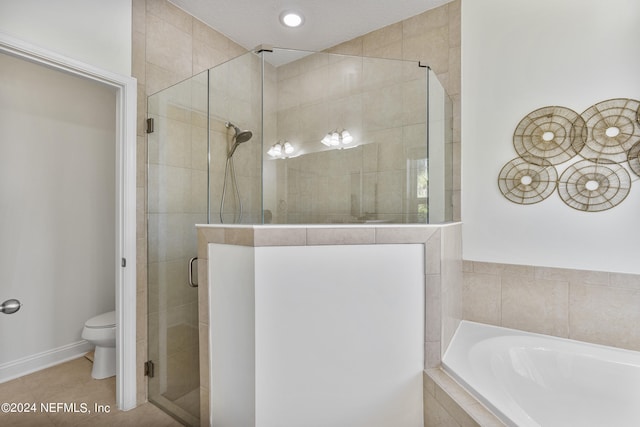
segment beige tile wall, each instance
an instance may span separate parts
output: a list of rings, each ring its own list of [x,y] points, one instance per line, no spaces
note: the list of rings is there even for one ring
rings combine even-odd
[[[418,215],[408,216],[402,214],[409,202],[403,190],[406,186],[405,158],[420,157],[421,141],[413,141],[412,136],[424,133],[423,97],[419,97],[417,76],[412,76],[397,63],[380,61],[373,67],[367,62],[355,57],[328,57],[324,55],[312,55],[278,68],[276,82],[279,96],[268,121],[277,121],[277,134],[268,141],[289,140],[304,156],[281,162],[268,161],[266,167],[277,167],[277,194],[265,196],[265,208],[271,210],[277,223],[310,223],[349,222],[373,212],[367,219],[381,219],[396,222],[422,222]],[[349,41],[326,51],[332,53],[379,58],[419,61],[431,67],[453,100],[453,180],[447,183],[447,195],[453,201],[453,220],[460,219],[460,0],[448,4]],[[349,159],[336,160],[329,152],[317,152],[317,142],[324,134],[335,128],[348,128],[362,147],[357,148],[362,153],[350,153]],[[404,75],[404,81],[393,81],[399,75]],[[359,201],[357,187],[361,189],[362,195]],[[349,79],[331,77],[349,75]],[[374,141],[385,141],[378,145]]]
[[[430,427],[481,427],[504,427],[504,424],[447,374],[439,368],[425,370],[423,377],[424,415],[424,427]]]
[[[640,275],[530,266],[465,261],[463,277],[463,319],[583,341],[640,351],[640,330],[637,326],[640,322]]]
[[[425,243],[426,258],[425,297],[425,368],[434,368],[440,365],[442,355],[446,349],[462,317],[462,256],[461,223],[441,226]]]
[[[442,227],[442,256],[441,265],[442,287],[441,296],[442,324],[442,344],[441,355],[446,350],[458,326],[463,314],[462,299],[462,295],[463,291],[462,286],[462,224],[452,224]]]
[[[210,70],[209,80],[211,84],[209,101],[210,115],[211,159],[210,177],[211,223],[220,223],[220,210],[224,184],[227,155],[232,139],[233,131],[224,127],[227,120],[243,130],[250,130],[253,135],[251,139],[237,148],[233,156],[234,168],[243,209],[241,222],[239,205],[237,206],[235,189],[231,186],[231,170],[227,171],[227,184],[223,217],[224,223],[260,223],[262,218],[261,170],[262,152],[261,140],[262,104],[261,68],[262,64],[258,56],[249,52]]]
[[[461,0],[455,0],[450,3],[372,32],[329,49],[328,52],[386,58],[419,61],[431,67],[453,101],[453,221],[461,220],[460,198],[461,181],[460,177],[461,163],[460,124],[461,72],[461,53],[460,12]]]
[[[278,67],[278,86],[277,137],[273,140],[289,140],[299,156],[282,161],[267,160],[277,167],[278,185],[274,206],[264,205],[275,213],[274,223],[323,223],[352,222],[358,218],[384,220],[397,223],[425,223],[426,217],[419,218],[415,196],[410,197],[407,182],[407,160],[427,158],[425,142],[426,126],[426,69],[418,67],[415,62],[336,55],[320,53]],[[330,131],[348,129],[354,139],[349,150],[338,150],[321,145],[320,140]]]

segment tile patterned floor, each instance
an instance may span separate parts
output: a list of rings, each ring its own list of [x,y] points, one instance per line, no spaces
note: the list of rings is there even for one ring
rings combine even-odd
[[[35,405],[37,411],[30,413],[6,413],[0,410],[0,426],[21,427],[59,427],[76,426],[107,427],[111,426],[126,427],[176,427],[182,425],[151,404],[147,403],[125,412],[118,410],[115,400],[115,377],[102,380],[94,380],[90,375],[92,364],[87,359],[81,357],[71,361],[4,383],[0,385],[0,404],[8,403],[15,409],[19,409],[21,404]],[[109,408],[109,413],[96,412],[96,405],[100,405],[104,408]],[[48,412],[43,409],[43,405],[51,410]],[[66,412],[63,404],[67,404]]]

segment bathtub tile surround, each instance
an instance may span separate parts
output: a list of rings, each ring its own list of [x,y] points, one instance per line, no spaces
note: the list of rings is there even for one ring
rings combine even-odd
[[[423,374],[424,410],[424,427],[503,427],[505,424],[487,409],[445,372],[439,368],[426,369]]]
[[[442,354],[446,350],[454,334],[463,315],[462,297],[463,293],[462,286],[463,281],[462,274],[462,238],[461,227],[441,227],[441,306],[438,307],[442,314]]]
[[[570,337],[575,339],[640,351],[640,309],[640,288],[633,289],[608,286],[597,286],[581,284],[572,284],[569,303],[569,311],[571,332]],[[636,281],[640,283],[640,279]]]
[[[640,321],[640,275],[492,263],[465,261],[463,277],[463,319],[472,321],[611,346],[640,351],[640,331],[637,327]]]
[[[640,339],[637,325],[640,320],[640,313],[637,308],[640,304],[640,276],[629,274],[468,261],[463,261],[463,289],[462,293],[463,319],[494,325],[634,350],[640,350]],[[466,416],[451,417],[458,411],[446,406],[447,397],[438,397],[437,393],[425,394],[425,409],[431,413],[425,416],[425,426],[454,425],[470,425]],[[465,404],[458,402],[459,406],[470,416],[479,403]],[[452,396],[463,389],[449,378],[457,391],[441,387],[441,392]],[[426,372],[426,376],[449,377],[446,373],[437,368]],[[475,418],[479,425],[503,425],[494,417],[492,421],[480,422]]]
[[[425,285],[427,298],[426,305],[425,348],[425,368],[433,368],[439,366],[442,354],[446,349],[462,317],[462,306],[461,302],[462,288],[461,284],[462,264],[460,227],[441,227],[426,240],[425,247],[426,252],[425,267],[426,274]]]
[[[567,282],[552,280],[524,279],[507,275],[502,278],[502,323],[512,328],[525,330],[533,325],[540,329],[540,333],[558,336],[568,336],[568,302],[569,286]]]
[[[640,303],[640,276],[628,274],[468,261],[463,261],[462,266],[462,318],[472,321],[628,349],[640,351],[640,342],[636,326],[640,320],[640,314],[637,309]],[[425,426],[500,426],[505,425],[439,367],[425,370]]]
[[[447,343],[461,319],[462,307],[460,303],[453,300],[463,294],[460,277],[462,268],[460,235],[461,224],[440,225],[317,226],[312,225],[306,226],[199,226],[198,230],[200,337],[209,337],[208,268],[208,243],[218,243],[257,247],[290,245],[294,246],[407,243],[425,243],[425,307],[427,322],[425,326],[425,368],[439,366],[441,358],[442,340]],[[200,345],[201,384],[201,402],[209,402],[210,381],[208,377],[210,356],[208,345]],[[208,404],[201,404],[201,425],[205,426],[210,417]],[[445,285],[452,289],[444,290]]]

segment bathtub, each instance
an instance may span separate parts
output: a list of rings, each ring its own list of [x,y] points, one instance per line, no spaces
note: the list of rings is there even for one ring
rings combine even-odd
[[[589,426],[635,427],[640,426],[640,353],[565,339],[476,323],[463,320],[458,328],[442,360],[443,369],[465,387],[507,425],[523,427],[536,426],[546,427]]]

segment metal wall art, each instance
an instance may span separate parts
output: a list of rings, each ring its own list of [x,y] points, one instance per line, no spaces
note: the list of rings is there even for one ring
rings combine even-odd
[[[519,157],[512,160],[505,165],[501,171],[499,177],[499,186],[502,193],[506,198],[515,203],[522,204],[532,204],[540,202],[550,196],[556,189],[556,184],[558,177],[555,167],[549,162],[543,159],[530,157],[523,158]]]
[[[561,175],[558,185],[558,191],[561,198],[567,205],[578,210],[583,210],[591,212],[596,212],[609,209],[618,205],[625,199],[631,189],[631,177],[624,167],[616,163],[599,163],[588,160],[581,160],[569,166]]]
[[[631,176],[627,169],[640,177],[640,100],[618,98],[597,103],[580,114],[568,108],[557,106],[544,107],[527,114],[517,125],[513,138],[514,147],[519,157],[508,162],[499,173],[498,186],[504,197],[515,203],[525,205],[541,202],[557,190],[562,201],[572,208],[587,212],[598,212],[615,207],[625,199],[631,189]],[[556,166],[561,167],[573,160],[558,177]]]

